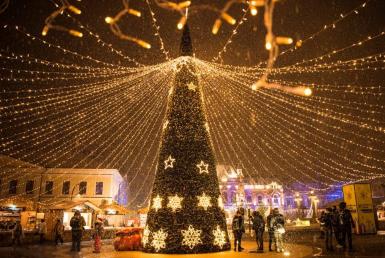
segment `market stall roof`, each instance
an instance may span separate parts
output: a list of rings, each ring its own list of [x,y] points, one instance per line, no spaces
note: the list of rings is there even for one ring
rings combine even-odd
[[[120,205],[115,203],[110,203],[112,204],[103,204],[98,207],[104,211],[108,211],[111,210],[116,211],[120,214],[126,214],[135,213],[135,211],[127,209],[124,207]]]
[[[59,210],[70,210],[78,206],[85,205],[96,211],[100,211],[101,209],[95,204],[90,201],[86,200],[74,201],[70,201],[66,200],[55,204],[49,207],[47,207],[48,209]]]

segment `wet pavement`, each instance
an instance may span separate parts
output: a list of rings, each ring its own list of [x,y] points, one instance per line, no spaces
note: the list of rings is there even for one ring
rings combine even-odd
[[[242,252],[227,251],[225,252],[193,255],[183,255],[185,257],[203,258],[208,257],[212,258],[249,257],[259,257],[264,258],[271,257],[293,257],[298,258],[302,257],[306,258],[313,257],[331,257],[329,258],[346,257],[364,258],[373,257],[385,257],[385,236],[375,235],[357,236],[353,236],[354,252],[346,252],[337,249],[333,252],[326,253],[323,249],[323,239],[319,239],[319,234],[305,232],[300,236],[289,239],[286,245],[286,256],[282,253],[270,252],[266,251],[263,253],[254,253],[256,245],[254,241],[248,240],[244,241],[245,250]],[[141,257],[146,258],[154,257],[159,258],[182,256],[182,255],[148,254],[136,251],[132,252],[118,252],[114,250],[110,240],[103,242],[102,253],[98,254],[92,253],[92,242],[87,241],[82,243],[82,249],[80,253],[70,251],[70,244],[68,243],[56,247],[50,244],[46,244],[42,246],[36,245],[25,246],[20,248],[4,247],[0,247],[0,257],[3,258],[95,258],[118,258],[122,257],[129,258],[137,258]],[[265,251],[267,248],[267,244],[265,241]]]

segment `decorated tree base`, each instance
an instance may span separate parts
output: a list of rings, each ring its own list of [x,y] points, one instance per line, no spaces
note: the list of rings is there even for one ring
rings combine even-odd
[[[191,62],[192,48],[188,26],[186,25],[183,33],[181,47],[181,55],[185,56],[179,66],[175,76],[175,82],[172,88],[159,157],[159,161],[151,199],[150,208],[142,241],[145,252],[174,253],[203,253],[229,250],[230,246],[217,175],[215,161],[209,138],[208,129],[204,113],[201,92],[193,63]]]

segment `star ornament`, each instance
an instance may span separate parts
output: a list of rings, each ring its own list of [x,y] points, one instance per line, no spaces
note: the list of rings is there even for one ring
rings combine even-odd
[[[173,168],[173,167],[175,160],[170,154],[169,157],[164,161],[165,165],[165,169],[169,168]]]
[[[205,163],[203,162],[205,161],[201,161],[200,163],[196,165],[198,167],[199,171],[200,174],[204,173],[208,173],[206,174],[210,173],[208,171],[208,167],[209,165]]]
[[[176,212],[177,209],[181,209],[182,207],[181,202],[182,202],[184,198],[183,197],[179,197],[177,194],[174,196],[169,196],[168,198],[168,202],[167,207],[172,209],[173,212]]]
[[[151,244],[154,248],[156,251],[157,252],[161,250],[159,249],[163,249],[167,246],[166,245],[165,241],[168,235],[168,233],[163,231],[163,229],[160,229],[160,230],[153,233],[153,238]]]
[[[189,87],[187,88],[191,91],[194,91],[195,92],[197,88],[197,86],[192,82],[190,82],[187,86]]]
[[[206,209],[207,211],[208,207],[211,207],[211,197],[206,195],[204,192],[202,195],[197,197],[199,201],[198,204],[198,206],[202,207],[205,211]]]
[[[153,199],[153,203],[152,208],[156,210],[157,212],[161,207],[162,209],[162,202],[163,198],[162,198],[158,195],[154,198]]]
[[[218,224],[217,227],[215,230],[213,230],[214,241],[213,244],[218,246],[222,249],[225,244],[226,244],[226,236],[225,231],[221,230],[220,226]]]
[[[195,228],[191,225],[190,224],[187,230],[181,230],[183,236],[182,245],[186,245],[187,246],[191,249],[193,249],[196,245],[201,244],[202,244],[201,236],[202,230],[194,229]]]

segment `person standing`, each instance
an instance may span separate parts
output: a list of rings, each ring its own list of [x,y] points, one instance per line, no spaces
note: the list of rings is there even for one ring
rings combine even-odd
[[[21,245],[21,238],[23,234],[23,232],[20,220],[16,220],[16,223],[12,231],[12,245],[16,245],[15,244],[19,246]]]
[[[274,234],[274,230],[271,226],[271,221],[274,215],[273,214],[273,210],[270,210],[270,214],[267,217],[267,223],[269,238],[269,251],[273,251],[272,246],[273,241],[275,244]]]
[[[323,223],[323,227],[325,234],[325,247],[327,251],[332,251],[333,249],[332,243],[333,233],[333,217],[332,208],[328,207],[326,210],[326,211],[322,217],[321,218],[321,223]]]
[[[244,220],[242,214],[240,210],[237,210],[237,211],[234,217],[233,218],[232,225],[232,229],[234,236],[234,251],[237,251],[237,246],[240,253],[243,249],[241,245],[242,235],[245,230],[244,225]]]
[[[39,232],[40,240],[40,244],[43,244],[45,240],[45,236],[47,233],[47,227],[46,223],[44,219],[42,219],[40,224],[39,225],[38,234]]]
[[[339,243],[341,243],[340,231],[339,224],[339,213],[336,206],[333,206],[332,211],[332,225],[334,234],[337,244],[337,248],[341,248],[343,246]]]
[[[340,209],[339,214],[339,224],[341,231],[341,244],[344,249],[346,249],[346,237],[348,242],[349,251],[353,251],[352,240],[352,228],[354,228],[354,222],[352,216],[350,212],[346,207],[346,203],[345,202],[341,202],[339,206]]]
[[[84,219],[81,215],[79,211],[75,211],[74,216],[71,218],[70,223],[72,234],[72,246],[71,251],[76,251],[80,252],[81,242],[82,235],[84,228],[85,224],[85,220]]]
[[[284,251],[283,244],[283,235],[285,232],[284,225],[285,223],[283,215],[279,213],[279,212],[278,208],[274,208],[273,212],[273,216],[270,222],[270,227],[273,229],[275,242],[276,250],[278,252],[282,252]]]
[[[102,221],[99,218],[98,220],[95,224],[93,237],[94,239],[94,253],[100,253],[102,243],[101,241],[102,235],[104,230]]]
[[[255,232],[258,249],[259,252],[263,252],[263,234],[265,230],[265,222],[262,216],[259,212],[260,211],[254,211],[253,214],[252,222],[253,224],[253,228]]]
[[[59,240],[60,241],[62,245],[63,243],[64,226],[60,219],[57,219],[57,221],[54,227],[53,233],[54,232],[55,245],[58,245]]]

